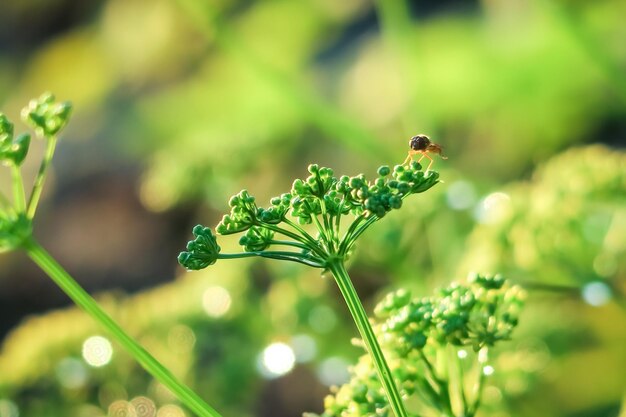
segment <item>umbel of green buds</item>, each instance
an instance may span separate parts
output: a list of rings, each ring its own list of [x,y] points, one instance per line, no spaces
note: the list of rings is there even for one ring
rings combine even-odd
[[[45,93],[38,98],[30,101],[27,107],[22,110],[22,117],[25,121],[33,126],[39,136],[50,137],[56,135],[60,130],[64,128],[68,121],[72,108],[70,102],[56,102],[54,96],[50,93]]]
[[[397,165],[392,169],[387,166],[379,167],[376,180],[368,181],[364,175],[335,177],[332,169],[313,165],[308,166],[309,177],[295,180],[290,191],[270,200],[270,207],[260,207],[246,189],[229,199],[230,213],[225,215],[215,229],[217,234],[225,235],[237,233],[244,233],[239,242],[244,248],[244,252],[233,254],[222,254],[211,230],[200,225],[194,228],[195,238],[179,256],[179,262],[188,269],[201,269],[213,264],[218,259],[256,256],[289,261],[327,270],[332,273],[343,296],[375,366],[374,378],[378,377],[391,410],[396,417],[408,417],[401,397],[395,385],[379,344],[375,337],[363,307],[345,268],[344,262],[359,237],[368,227],[391,211],[401,207],[404,199],[413,194],[424,192],[437,183],[438,173],[431,171],[423,172],[418,161],[407,165]]]
[[[408,166],[398,165],[392,169],[384,165],[377,170],[378,178],[369,182],[363,175],[335,177],[332,169],[313,165],[308,166],[309,178],[295,180],[290,191],[271,199],[269,207],[260,207],[246,189],[229,199],[230,213],[225,215],[214,230],[219,235],[245,233],[239,240],[245,251],[237,256],[221,254],[214,235],[206,228],[200,225],[194,228],[195,238],[179,256],[179,262],[188,269],[202,269],[212,264],[219,258],[259,256],[303,263],[313,267],[326,268],[329,259],[344,259],[360,235],[374,222],[393,210],[401,207],[404,199],[410,195],[424,192],[438,182],[438,172],[423,172],[419,163],[413,162]],[[311,232],[304,228],[309,224],[316,228]],[[349,217],[349,224],[344,219]]]
[[[508,340],[517,324],[526,293],[518,286],[512,286],[500,276],[472,275],[467,283],[453,284],[429,297],[412,297],[407,290],[399,290],[387,295],[375,308],[374,330],[392,364],[391,371],[402,396],[429,411],[416,415],[465,416],[474,416],[481,402],[482,388],[484,377],[482,370],[488,359],[487,350],[501,341]],[[308,413],[306,417],[377,417],[390,415],[390,407],[369,357],[365,354],[350,371],[351,377],[349,382],[334,389],[334,393],[325,398],[325,410],[320,416]],[[471,357],[464,349],[481,352]],[[464,375],[461,366],[471,372],[475,367],[479,370]]]
[[[71,112],[71,106],[69,102],[56,102],[52,94],[46,93],[39,98],[31,101],[22,111],[22,117],[26,123],[31,125],[38,136],[46,140],[46,150],[38,173],[29,196],[25,191],[20,168],[28,154],[31,138],[30,134],[24,133],[14,136],[14,125],[4,114],[0,112],[0,162],[11,169],[13,196],[12,202],[4,196],[0,199],[0,252],[12,250],[20,246],[32,233],[32,219],[35,213],[43,187],[48,168],[54,152],[56,141],[56,136],[67,123]]]

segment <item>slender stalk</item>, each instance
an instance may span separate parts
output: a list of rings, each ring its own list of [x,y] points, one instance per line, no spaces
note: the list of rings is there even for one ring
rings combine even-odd
[[[194,392],[180,381],[156,359],[120,327],[74,279],[53,259],[49,253],[32,238],[24,241],[23,246],[30,258],[81,308],[106,329],[110,332],[111,336],[130,353],[145,370],[166,387],[186,406],[199,417],[222,417],[219,413],[211,407]]]
[[[344,252],[341,253],[347,252],[354,243],[359,236],[372,224],[380,218],[376,215],[372,215],[362,224],[360,224],[362,219],[365,219],[365,217],[361,217],[354,222],[353,225],[358,222],[360,227],[356,227],[350,231],[349,230],[350,234],[346,233],[346,235],[342,241],[341,248]]]
[[[218,259],[232,259],[252,257],[261,257],[280,260],[286,260],[301,263],[312,267],[323,268],[324,266],[321,260],[316,258],[304,255],[300,253],[285,251],[256,251],[252,252],[247,252],[227,254],[223,253],[219,254]]]
[[[424,363],[432,380],[437,386],[437,388],[440,400],[440,405],[443,405],[443,407],[452,417],[453,415],[452,405],[449,392],[449,385],[446,381],[439,377],[433,365],[428,359],[421,348],[419,351],[420,357]]]
[[[457,349],[452,346],[452,357],[449,359],[457,365],[458,379],[458,391],[461,401],[463,409],[463,415],[469,417],[470,413],[468,400],[465,391],[465,377],[462,360],[459,358]]]
[[[474,387],[474,398],[467,415],[469,417],[473,417],[476,413],[480,405],[482,398],[482,394],[484,386],[485,378],[484,368],[488,362],[484,360],[484,362],[479,363],[478,376],[478,380]]]
[[[274,245],[278,246],[282,245],[287,246],[298,248],[302,250],[310,250],[309,246],[297,242],[282,240],[271,240],[269,245]]]
[[[337,240],[334,234],[334,230],[332,226],[332,221],[329,217],[324,199],[320,197],[320,203],[324,225],[324,229],[326,233],[328,243],[328,247],[330,252],[334,252],[334,244]]]
[[[342,261],[340,259],[329,262],[328,267],[333,274],[339,287],[366,347],[375,365],[380,380],[389,402],[391,408],[396,417],[407,417],[407,413],[398,389],[395,384],[389,367],[386,361],[381,348],[376,338],[366,313]]]
[[[297,234],[273,224],[267,223],[262,223],[262,226],[275,232],[291,238],[307,246],[314,250],[319,256],[324,256],[324,252],[319,250],[319,246],[315,240],[309,234],[305,232],[301,235]],[[300,232],[301,228],[295,228]],[[286,223],[292,225],[289,223],[285,220]]]
[[[27,217],[32,220],[35,214],[42,191],[45,180],[55,149],[57,140],[56,136],[46,137],[47,141],[47,147],[38,172],[28,204],[27,211]]]
[[[20,167],[15,164],[11,164],[12,181],[13,191],[14,204],[15,210],[19,213],[24,212],[26,203],[25,194]]]

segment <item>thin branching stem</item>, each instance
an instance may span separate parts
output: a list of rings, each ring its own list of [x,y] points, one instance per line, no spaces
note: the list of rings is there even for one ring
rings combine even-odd
[[[296,233],[290,231],[273,224],[263,222],[262,225],[264,227],[275,232],[291,238],[298,242],[302,243],[304,245],[308,248],[312,249],[316,249],[315,251],[318,255],[323,256],[324,254],[322,251],[318,250],[318,246],[314,239],[307,234],[305,235],[300,235]]]
[[[447,382],[440,377],[434,367],[425,354],[421,348],[419,351],[421,358],[425,365],[429,375],[432,380],[437,386],[439,397],[442,401],[440,401],[444,407],[444,409],[450,413],[450,415],[453,415],[450,397],[449,392],[449,386]]]
[[[301,253],[285,251],[251,251],[249,252],[236,253],[228,254],[220,253],[217,259],[234,259],[252,257],[261,257],[282,260],[286,260],[300,263],[317,268],[322,268],[324,266],[321,260]]]
[[[282,240],[273,240],[269,241],[270,246],[271,245],[275,245],[280,246],[280,245],[284,246],[288,246],[298,248],[304,250],[309,250],[310,248],[306,245],[298,242]]]
[[[469,416],[469,405],[466,393],[465,392],[465,377],[463,369],[463,364],[458,355],[457,348],[451,347],[452,352],[452,356],[450,359],[450,361],[455,363],[457,368],[457,374],[458,382],[457,380],[458,388],[458,392],[461,402],[463,409],[463,416]]]
[[[29,219],[33,219],[40,199],[47,173],[53,157],[57,141],[56,135],[45,138],[47,139],[47,144],[44,156],[41,163],[37,176],[35,180],[28,204],[27,211],[27,216]]]

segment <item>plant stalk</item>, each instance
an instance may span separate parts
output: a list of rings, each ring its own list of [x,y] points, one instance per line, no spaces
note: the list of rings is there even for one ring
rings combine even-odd
[[[363,306],[353,285],[342,260],[335,260],[328,263],[328,268],[333,274],[361,336],[370,355],[375,365],[380,380],[389,402],[391,408],[396,417],[407,417],[407,413],[398,389],[395,384],[392,374],[383,354],[382,350],[378,342]]]
[[[46,137],[47,143],[46,150],[39,169],[27,207],[27,215],[28,219],[33,219],[35,214],[42,191],[46,176],[53,157],[56,146],[57,140],[56,136]]]
[[[31,237],[24,241],[22,245],[28,255],[73,301],[77,305],[87,313],[107,330],[114,339],[130,353],[145,370],[166,387],[186,406],[199,417],[222,417],[219,413],[210,406],[193,391],[179,380],[155,358],[134,339],[123,330],[98,304],[54,259],[50,254]]]

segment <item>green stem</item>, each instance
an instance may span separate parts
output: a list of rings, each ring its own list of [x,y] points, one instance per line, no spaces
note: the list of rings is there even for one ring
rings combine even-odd
[[[444,410],[448,412],[450,416],[454,415],[452,409],[451,401],[449,393],[449,386],[447,382],[439,377],[433,365],[428,359],[421,348],[419,351],[420,357],[424,363],[433,382],[437,385],[437,389],[439,396],[440,401],[440,405],[443,405]]]
[[[283,234],[285,236],[290,237],[296,241],[302,243],[310,249],[314,250],[319,256],[324,256],[324,252],[319,249],[319,245],[312,236],[307,233],[301,228],[286,219],[283,220],[283,221],[298,231],[300,235],[297,234],[273,224],[262,222],[261,221],[261,225],[266,228],[272,230],[277,233]]]
[[[404,406],[400,393],[394,382],[390,369],[386,361],[381,348],[376,338],[363,306],[346,270],[342,260],[336,260],[328,263],[328,267],[333,274],[361,336],[376,368],[381,383],[388,399],[391,408],[396,417],[407,417],[407,413]]]
[[[55,150],[57,139],[54,135],[50,137],[47,137],[47,145],[44,157],[41,163],[39,171],[35,180],[32,192],[28,203],[27,214],[28,219],[33,219],[35,214],[42,191],[46,176],[48,170]]]
[[[326,244],[326,248],[330,254],[333,252],[331,248],[332,241],[326,232],[327,230],[319,221],[317,215],[313,213],[313,211],[307,201],[304,201],[310,213],[310,217],[318,230],[320,236],[322,241]]]
[[[15,209],[19,214],[25,211],[26,204],[25,195],[21,173],[19,165],[13,164],[11,165],[12,181],[13,188],[14,204]]]
[[[297,242],[281,240],[272,240],[269,242],[271,246],[272,245],[280,246],[280,245],[293,247],[298,248],[304,250],[310,250],[310,247],[304,244]]]
[[[284,251],[254,251],[252,252],[247,252],[228,254],[224,254],[222,253],[218,255],[218,259],[234,259],[252,257],[261,257],[280,260],[284,260],[296,262],[304,264],[308,266],[319,268],[325,267],[320,259],[294,252]]]
[[[340,253],[346,253],[354,243],[359,236],[373,223],[379,219],[379,217],[373,214],[367,218],[366,222],[354,228],[350,234],[346,233],[346,235],[342,243],[342,250],[345,251]],[[365,217],[360,217],[355,223],[359,221]]]
[[[328,245],[328,249],[330,253],[335,252],[334,244],[336,240],[334,233],[334,230],[332,226],[332,220],[330,220],[328,214],[324,198],[322,196],[320,199],[320,203],[324,225],[324,230],[326,233]]]
[[[465,375],[463,369],[463,364],[461,359],[459,358],[457,349],[452,346],[452,356],[451,361],[456,363],[457,367],[458,377],[458,390],[462,405],[463,409],[463,415],[466,417],[470,417],[470,409],[467,397],[465,391]]]
[[[472,404],[469,408],[468,417],[473,417],[476,413],[481,404],[482,398],[482,394],[484,386],[485,378],[484,368],[487,361],[481,362],[479,361],[478,377],[478,381],[475,386],[474,393],[474,399]]]
[[[74,302],[111,333],[113,338],[130,353],[145,370],[166,387],[186,406],[199,417],[222,417],[219,413],[211,407],[193,391],[181,382],[155,358],[121,328],[73,278],[53,259],[49,253],[34,240],[32,238],[24,240],[23,247],[29,256]]]

